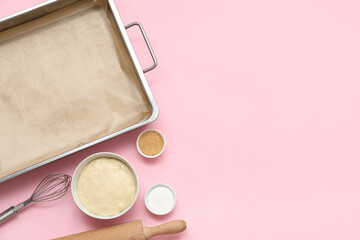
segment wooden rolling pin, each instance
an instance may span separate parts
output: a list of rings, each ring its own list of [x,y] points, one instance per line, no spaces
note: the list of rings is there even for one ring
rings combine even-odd
[[[186,225],[185,221],[181,220],[177,220],[173,221],[154,227],[143,227],[141,220],[137,220],[125,223],[107,227],[92,230],[85,232],[67,236],[54,239],[55,240],[146,240],[152,237],[160,235],[171,234],[182,232],[186,229]]]

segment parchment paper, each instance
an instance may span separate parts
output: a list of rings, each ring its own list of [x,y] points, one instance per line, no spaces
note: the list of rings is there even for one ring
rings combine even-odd
[[[104,136],[135,124],[148,117],[152,111],[144,94],[137,76],[127,53],[119,38],[114,38],[114,33],[107,19],[103,8],[93,6],[59,20],[57,16],[53,17],[51,24],[43,24],[48,21],[44,18],[33,26],[25,26],[16,31],[0,36],[0,177],[6,176],[17,171]]]

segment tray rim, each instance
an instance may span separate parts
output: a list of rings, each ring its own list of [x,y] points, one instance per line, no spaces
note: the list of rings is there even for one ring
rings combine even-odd
[[[148,84],[146,80],[145,75],[141,67],[138,59],[126,31],[125,27],[115,4],[114,0],[106,0],[108,4],[109,9],[113,15],[115,24],[123,40],[124,45],[128,52],[134,66],[137,75],[143,88],[146,97],[152,110],[150,116],[146,119],[140,122],[128,127],[107,135],[80,146],[57,155],[10,174],[0,178],[0,183],[4,182],[15,177],[35,169],[55,161],[69,155],[87,148],[94,145],[112,138],[127,132],[143,126],[152,122],[156,120],[159,114],[159,110],[154,97]],[[11,19],[19,16],[23,14],[27,14],[32,11],[37,11],[38,9],[54,3],[63,1],[65,0],[48,0],[48,1],[41,3],[10,15],[0,19],[0,23]]]

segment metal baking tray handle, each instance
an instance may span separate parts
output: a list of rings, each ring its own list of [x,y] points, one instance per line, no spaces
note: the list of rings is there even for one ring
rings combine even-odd
[[[143,36],[149,51],[150,51],[151,56],[153,60],[153,65],[151,67],[147,68],[144,70],[142,71],[145,73],[153,69],[157,66],[157,60],[154,53],[143,27],[140,22],[134,22],[125,26],[125,29],[127,29],[136,25],[138,26]]]

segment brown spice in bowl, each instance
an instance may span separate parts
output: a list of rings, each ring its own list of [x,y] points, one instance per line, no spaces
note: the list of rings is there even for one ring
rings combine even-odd
[[[160,153],[162,150],[164,146],[164,140],[160,134],[154,131],[150,131],[143,133],[138,140],[138,145],[141,152],[145,155],[150,156],[154,156]]]

